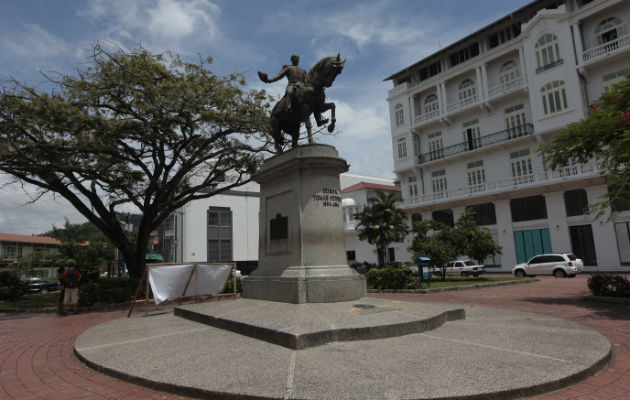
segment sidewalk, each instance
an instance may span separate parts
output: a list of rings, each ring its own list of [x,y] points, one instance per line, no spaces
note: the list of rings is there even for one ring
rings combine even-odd
[[[0,315],[0,398],[19,399],[185,399],[185,397],[154,391],[117,380],[93,371],[77,360],[73,353],[73,345],[76,337],[86,329],[106,321],[122,317],[127,310],[81,314],[62,318],[44,314]],[[518,285],[427,294],[371,294],[370,297],[389,298],[397,300],[443,302],[492,307],[539,313],[573,321],[595,329],[607,337],[613,346],[613,359],[610,365],[598,375],[572,387],[535,398],[540,399],[630,399],[630,314],[628,306],[591,303],[580,300],[587,293],[586,283],[587,275],[572,279],[558,279],[541,277],[540,282]]]

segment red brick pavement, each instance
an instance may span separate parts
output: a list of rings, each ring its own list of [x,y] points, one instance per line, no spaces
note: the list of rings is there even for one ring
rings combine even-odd
[[[611,343],[613,350],[612,362],[597,375],[571,387],[531,398],[538,400],[567,400],[571,399],[588,400],[630,400],[630,307],[622,305],[585,302],[582,297],[589,294],[587,284],[588,275],[582,275],[575,278],[557,279],[550,277],[539,277],[540,282],[518,285],[499,286],[491,288],[441,292],[428,294],[373,294],[369,296],[400,300],[419,301],[430,301],[492,307],[544,314],[550,316],[570,320],[594,329],[606,337]]]
[[[90,327],[123,316],[122,311],[110,311],[63,317],[49,314],[0,314],[0,399],[87,399],[187,399],[182,397],[130,384],[93,371],[77,360],[73,352],[73,344],[77,336]],[[582,301],[581,296],[587,293],[585,275],[572,279],[558,279],[543,277],[539,283],[427,294],[376,294],[371,296],[413,301],[434,301],[504,308],[545,314],[574,321],[593,328],[607,337],[613,345],[613,359],[607,368],[598,375],[572,387],[534,398],[537,399],[601,399],[609,400],[630,398],[630,314],[627,306],[593,304]]]

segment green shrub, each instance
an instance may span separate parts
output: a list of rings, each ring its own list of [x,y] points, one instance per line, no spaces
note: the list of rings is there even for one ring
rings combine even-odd
[[[233,280],[231,276],[230,276],[227,281],[223,293],[233,293]],[[242,291],[242,287],[241,278],[237,278],[237,293],[241,293]]]
[[[27,285],[21,281],[18,275],[10,271],[2,271],[0,274],[0,300],[16,300],[20,298],[27,293]]]
[[[620,275],[600,274],[595,274],[588,278],[588,287],[592,294],[596,296],[619,297],[630,297],[630,281],[625,277]]]
[[[116,304],[130,302],[134,295],[138,284],[138,280],[126,278],[104,278],[86,283],[79,287],[79,306],[91,306],[97,304]],[[144,299],[144,292],[145,286],[143,285],[140,292],[139,297]]]
[[[397,267],[386,266],[388,267],[370,269],[365,275],[367,282],[368,288],[377,289],[408,289],[417,287],[418,283],[417,274],[406,266],[395,268]]]

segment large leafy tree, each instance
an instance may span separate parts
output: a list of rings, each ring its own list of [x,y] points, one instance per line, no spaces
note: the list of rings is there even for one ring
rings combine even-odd
[[[413,252],[414,259],[420,256],[425,256],[431,259],[429,266],[442,270],[442,278],[445,279],[445,268],[447,263],[455,259],[458,255],[456,239],[454,228],[433,220],[415,221],[412,229],[415,235],[411,246],[409,250]]]
[[[585,163],[595,158],[606,178],[609,189],[608,194],[591,208],[599,218],[609,206],[614,210],[622,203],[627,203],[630,196],[630,70],[628,70],[623,81],[613,86],[609,92],[603,94],[599,100],[593,104],[590,114],[587,118],[569,125],[555,136],[550,142],[540,146],[539,151],[544,154],[547,164],[553,169],[563,167],[573,161]]]
[[[495,242],[490,231],[476,224],[474,217],[474,210],[468,208],[460,215],[453,228],[433,220],[417,221],[412,228],[415,236],[410,249],[416,257],[421,255],[431,258],[430,266],[441,269],[443,280],[445,277],[446,264],[461,255],[466,255],[480,263],[488,257],[496,254],[500,254],[502,247]]]
[[[385,265],[385,253],[389,243],[403,241],[410,230],[407,223],[407,216],[405,212],[397,207],[398,200],[394,193],[378,190],[375,197],[368,198],[368,205],[360,212],[353,215],[359,222],[356,227],[359,232],[358,236],[359,240],[366,240],[371,244],[375,245],[377,249],[378,261],[379,265]]]
[[[477,224],[474,217],[476,212],[468,207],[459,217],[455,224],[454,230],[455,232],[455,243],[458,254],[464,254],[475,260],[479,263],[483,263],[486,258],[501,253],[502,247],[495,242],[491,232],[487,228],[481,227]]]
[[[15,183],[35,185],[39,195],[49,192],[66,199],[93,224],[101,230],[121,252],[131,276],[140,277],[145,265],[146,244],[150,234],[170,213],[192,200],[210,197],[249,181],[262,159],[262,151],[268,147],[263,134],[268,124],[268,98],[264,91],[244,89],[245,81],[239,74],[217,77],[208,69],[209,59],[195,63],[185,62],[170,53],[155,55],[142,48],[130,51],[120,49],[109,51],[95,44],[93,57],[72,76],[63,74],[46,75],[53,89],[46,92],[13,79],[5,83],[0,94],[0,171],[10,175]],[[130,210],[142,215],[134,237],[130,237],[119,220],[118,213]]]

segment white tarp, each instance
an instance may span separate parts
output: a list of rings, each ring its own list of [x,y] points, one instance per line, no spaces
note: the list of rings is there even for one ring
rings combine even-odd
[[[149,282],[157,305],[170,298],[182,296],[192,296],[196,294],[202,295],[209,294],[216,294],[221,292],[233,266],[229,264],[197,264],[197,291],[195,294],[195,276],[192,277],[185,294],[183,294],[184,289],[193,269],[194,264],[186,264],[182,265],[177,265],[157,266],[149,268]]]

